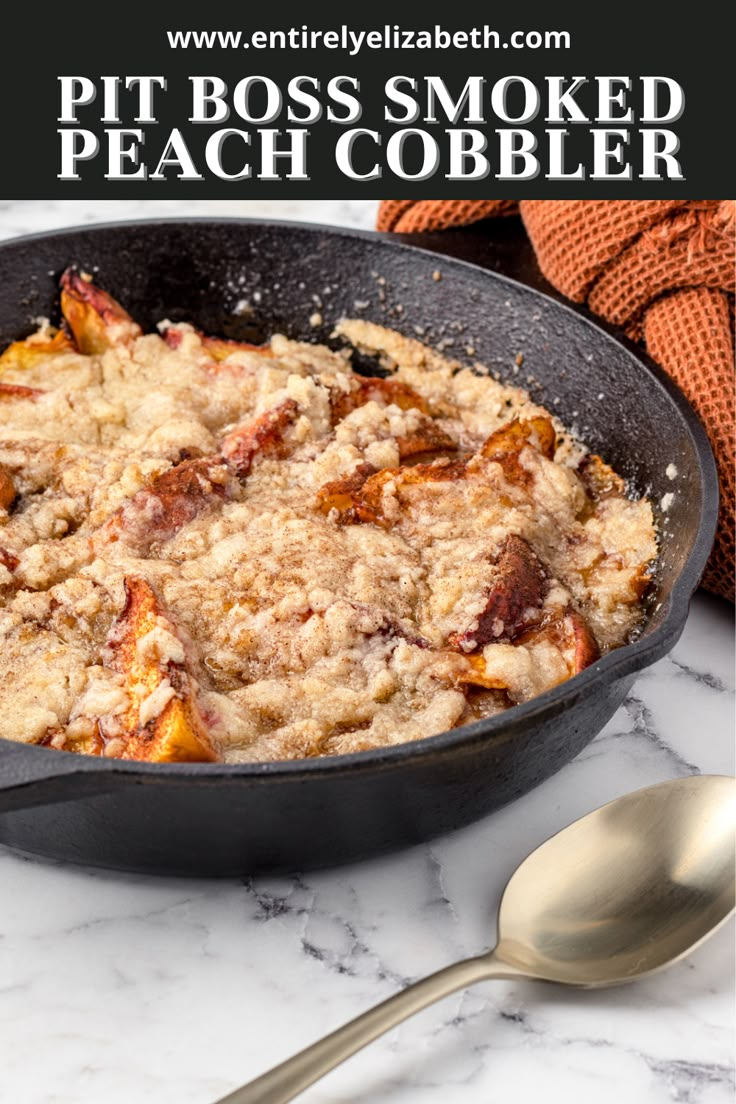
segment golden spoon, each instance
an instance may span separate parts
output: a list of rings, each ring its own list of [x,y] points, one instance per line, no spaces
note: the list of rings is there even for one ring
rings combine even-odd
[[[658,971],[685,956],[716,930],[734,910],[736,854],[736,779],[715,775],[683,778],[642,789],[613,801],[569,825],[532,852],[515,871],[505,889],[499,909],[497,946],[486,954],[451,965],[395,995],[243,1087],[222,1098],[217,1104],[284,1104],[364,1046],[429,1004],[481,980],[526,978],[582,987],[599,987],[625,983]]]

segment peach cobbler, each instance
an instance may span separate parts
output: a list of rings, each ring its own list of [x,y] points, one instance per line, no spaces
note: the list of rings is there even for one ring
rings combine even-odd
[[[278,760],[358,751],[419,739],[503,711],[568,679],[629,638],[643,620],[642,596],[658,551],[649,501],[630,497],[620,477],[523,392],[368,321],[342,321],[335,329],[336,350],[275,335],[262,347],[209,337],[187,324],[163,322],[148,335],[87,276],[68,269],[61,282],[62,330],[43,323],[36,334],[7,348],[0,357],[0,737],[71,751],[149,761]],[[374,356],[384,375],[361,376],[350,365],[354,350]]]

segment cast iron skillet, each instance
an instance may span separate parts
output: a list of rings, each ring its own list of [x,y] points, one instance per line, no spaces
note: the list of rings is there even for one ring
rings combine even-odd
[[[163,318],[192,321],[207,332],[257,341],[276,329],[301,339],[329,339],[331,322],[344,315],[373,319],[440,345],[463,362],[482,361],[501,376],[527,385],[568,423],[654,503],[675,492],[668,512],[657,511],[663,534],[663,552],[648,624],[639,640],[605,657],[573,680],[503,715],[424,740],[361,754],[284,763],[156,765],[84,757],[0,740],[0,841],[14,848],[84,864],[157,873],[228,875],[336,864],[430,837],[471,821],[530,790],[578,754],[615,712],[638,671],[663,656],[678,639],[711,545],[717,512],[717,484],[713,459],[703,431],[680,393],[656,367],[581,314],[524,286],[475,267],[369,234],[302,225],[227,220],[189,220],[117,224],[28,237],[0,245],[0,346],[32,331],[37,315],[57,316],[58,276],[72,262],[92,272],[146,329]],[[665,473],[670,463],[678,469],[674,482]]]

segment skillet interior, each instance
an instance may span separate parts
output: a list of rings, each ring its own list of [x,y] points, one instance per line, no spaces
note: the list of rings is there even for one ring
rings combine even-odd
[[[331,323],[343,315],[370,318],[434,345],[467,364],[479,360],[503,378],[525,386],[654,503],[664,546],[647,625],[639,641],[607,656],[576,679],[504,715],[418,743],[324,761],[229,766],[198,764],[169,767],[91,759],[0,742],[0,811],[16,811],[0,820],[0,837],[17,846],[110,865],[150,869],[222,873],[264,866],[294,866],[339,861],[455,826],[527,790],[572,758],[600,729],[621,700],[635,672],[669,650],[679,636],[713,536],[718,496],[711,454],[699,425],[676,389],[631,346],[613,339],[583,314],[502,277],[373,235],[286,224],[223,220],[116,224],[15,240],[0,246],[0,346],[33,331],[38,315],[58,318],[58,275],[71,262],[89,270],[149,330],[162,318],[191,321],[207,332],[256,341],[277,329],[301,340],[330,340]],[[106,837],[111,815],[132,818],[144,792],[163,787],[178,808],[214,828],[211,785],[218,778],[222,809],[228,808],[228,786],[235,804],[223,823],[237,824],[236,845],[185,855],[181,848],[122,845],[95,845],[85,827],[87,814],[102,803],[95,833]],[[242,810],[243,787],[278,787],[292,811],[306,783],[313,793],[302,810],[308,821],[326,801],[335,811],[337,787],[343,786],[338,837],[310,849],[292,839],[303,827],[300,814],[269,837],[266,824],[256,846]],[[385,813],[410,778],[417,791],[399,820]],[[69,842],[49,825],[60,819],[88,842]],[[665,514],[658,505],[668,493],[674,496]],[[344,782],[362,780],[352,797]],[[317,310],[325,321],[316,327],[310,321]],[[675,481],[665,474],[669,464],[678,469]],[[431,794],[430,778],[444,791]]]

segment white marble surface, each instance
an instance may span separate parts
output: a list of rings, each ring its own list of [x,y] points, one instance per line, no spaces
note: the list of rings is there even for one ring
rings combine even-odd
[[[566,823],[614,796],[656,781],[695,772],[733,773],[733,622],[728,606],[699,594],[682,639],[673,653],[641,676],[625,706],[579,758],[537,790],[483,822],[429,845],[354,867],[290,878],[261,877],[244,883],[160,880],[81,870],[27,859],[0,849],[0,1100],[5,1104],[206,1104],[403,985],[493,941],[498,896],[509,873],[532,847]],[[687,961],[634,987],[586,993],[511,982],[488,983],[426,1011],[365,1051],[304,1095],[305,1104],[527,1104],[590,1101],[599,1104],[731,1104],[734,1094],[733,927],[727,926]],[[0,237],[87,221],[198,213],[265,215],[371,227],[375,209],[371,203],[105,203],[17,203],[0,205]]]

